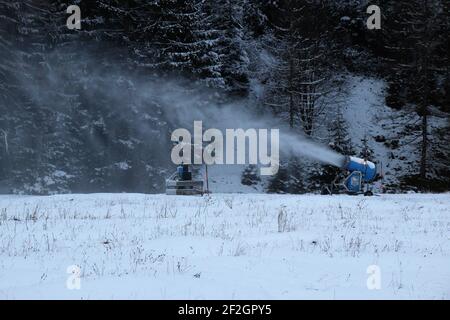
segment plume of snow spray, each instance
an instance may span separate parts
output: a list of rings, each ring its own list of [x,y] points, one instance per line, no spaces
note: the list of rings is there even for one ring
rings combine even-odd
[[[282,150],[290,153],[296,155],[301,155],[320,162],[338,167],[342,167],[345,162],[345,156],[336,152],[328,147],[321,145],[303,136],[286,133],[281,132],[282,146]]]
[[[194,94],[193,92],[187,93],[183,85],[178,81],[173,82],[159,83],[154,83],[141,92],[150,93],[153,97],[157,96],[162,104],[171,116],[173,123],[177,125],[187,127],[191,126],[194,121],[202,120],[207,127],[220,129],[224,130],[228,128],[240,128],[244,129],[253,128],[278,128],[280,131],[280,153],[306,157],[320,162],[338,167],[342,167],[345,162],[345,156],[338,153],[325,146],[321,145],[305,136],[293,131],[280,121],[266,115],[257,114],[253,109],[248,107],[246,101],[236,101],[232,103],[219,104],[209,97],[213,95],[207,90],[203,90]]]

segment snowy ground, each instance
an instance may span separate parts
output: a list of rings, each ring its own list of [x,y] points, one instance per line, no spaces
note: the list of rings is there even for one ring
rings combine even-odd
[[[159,195],[122,194],[95,194],[43,197],[15,196],[0,196],[0,299],[7,299],[83,299],[108,298],[119,299],[347,299],[450,299],[450,195],[385,195],[377,197],[268,195],[256,194],[248,195],[216,194],[209,197],[182,197]],[[81,268],[80,290],[67,289],[68,269],[72,264]],[[372,264],[379,268],[381,289],[369,290],[367,286],[368,270]]]

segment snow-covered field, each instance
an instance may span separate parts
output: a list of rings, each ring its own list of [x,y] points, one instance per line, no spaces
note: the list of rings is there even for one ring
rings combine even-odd
[[[216,194],[206,197],[186,197],[132,194],[93,194],[43,197],[19,196],[0,196],[0,299],[7,299],[111,299],[383,299],[450,299],[450,194],[436,195],[384,195],[376,197]],[[69,290],[77,285],[77,275],[67,273],[69,266],[78,266],[80,270],[79,289]]]

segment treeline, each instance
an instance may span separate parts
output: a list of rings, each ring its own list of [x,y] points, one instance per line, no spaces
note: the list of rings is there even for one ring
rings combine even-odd
[[[386,103],[391,108],[411,111],[411,120],[401,125],[398,140],[416,144],[416,150],[422,154],[416,174],[407,174],[397,188],[424,186],[429,189],[448,190],[450,176],[448,159],[449,67],[447,50],[449,21],[448,1],[381,1],[383,30],[367,30],[366,1],[173,0],[49,1],[0,1],[0,179],[2,192],[52,193],[57,192],[122,191],[157,192],[162,190],[163,181],[170,169],[169,151],[171,146],[168,140],[172,125],[171,116],[157,98],[142,93],[146,79],[157,79],[161,82],[184,78],[186,91],[207,87],[216,92],[215,100],[224,102],[234,99],[246,99],[251,102],[242,106],[257,105],[264,113],[270,113],[286,122],[290,127],[314,138],[325,131],[333,148],[351,152],[346,122],[339,110],[331,123],[324,123],[323,118],[331,101],[339,99],[337,74],[346,72],[386,78],[389,85]],[[279,173],[268,186],[270,192],[302,192],[314,190],[320,181],[329,179],[335,172],[329,168],[315,167],[306,173],[299,159],[286,159]],[[69,30],[66,25],[68,6],[73,4],[81,8],[81,30]],[[432,128],[428,122],[430,114],[441,116],[448,125]]]

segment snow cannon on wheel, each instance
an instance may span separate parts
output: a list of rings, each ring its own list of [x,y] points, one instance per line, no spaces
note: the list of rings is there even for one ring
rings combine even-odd
[[[341,168],[347,172],[346,177],[342,180],[337,177],[329,187],[325,187],[322,191],[322,194],[329,194],[338,193],[341,189],[348,194],[356,195],[357,194],[363,194],[366,196],[373,196],[373,183],[382,177],[381,168],[377,168],[376,164],[370,161],[351,156],[346,156]]]
[[[203,180],[196,180],[192,178],[192,173],[189,169],[189,166],[185,164],[182,164],[177,167],[177,171],[172,174],[166,181],[166,195],[203,195]]]

